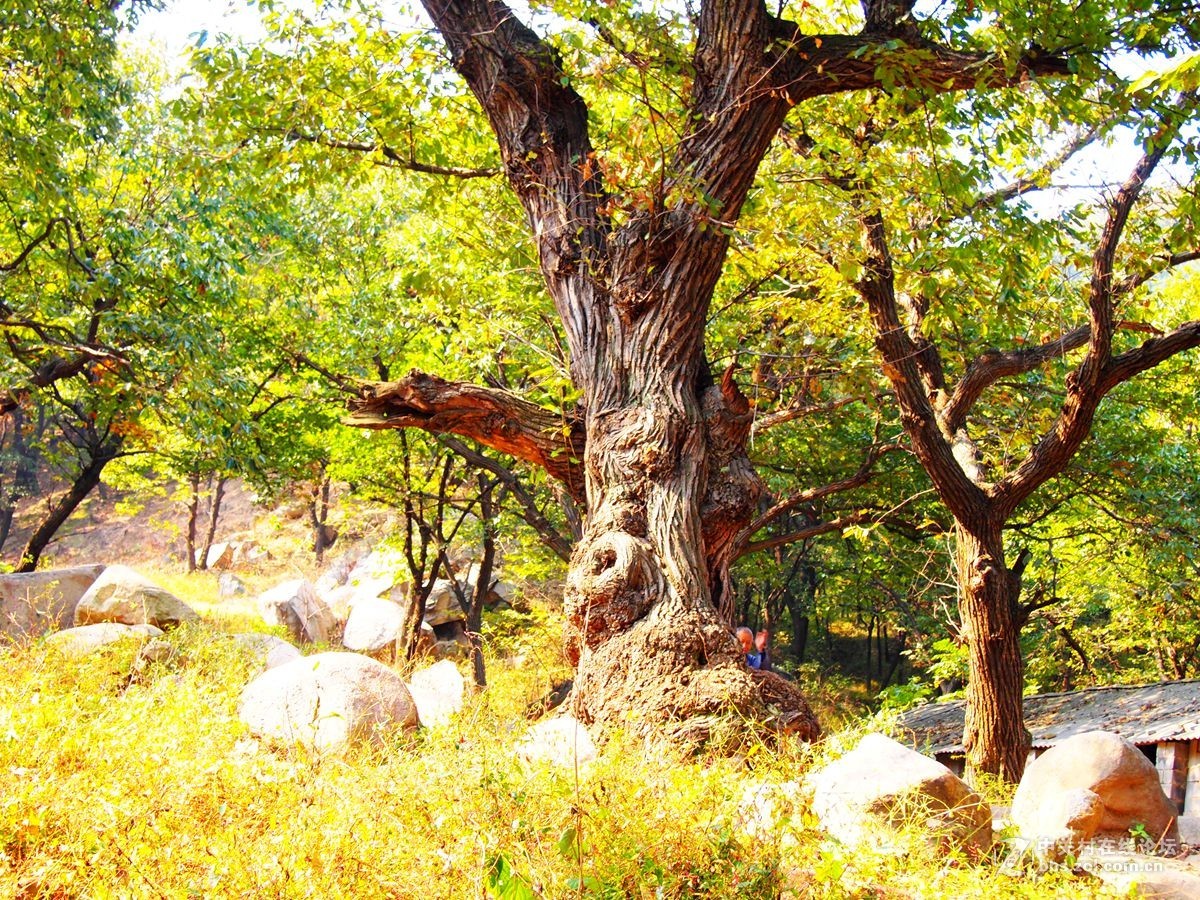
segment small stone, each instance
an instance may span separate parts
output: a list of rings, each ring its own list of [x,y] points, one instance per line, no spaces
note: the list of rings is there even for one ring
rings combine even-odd
[[[597,749],[585,726],[572,716],[562,716],[544,720],[533,725],[526,733],[516,749],[518,757],[528,764],[543,764],[559,767],[572,767],[592,762],[597,757]]]

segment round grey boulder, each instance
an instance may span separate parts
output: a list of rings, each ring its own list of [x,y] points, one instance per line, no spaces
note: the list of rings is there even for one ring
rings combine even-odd
[[[385,665],[360,654],[345,652],[329,652],[301,658],[267,671],[247,685],[242,694],[240,716],[256,736],[290,744],[297,743],[323,753],[338,752],[355,743],[381,741],[386,732],[399,728],[411,728],[417,725],[417,707],[399,675]]]

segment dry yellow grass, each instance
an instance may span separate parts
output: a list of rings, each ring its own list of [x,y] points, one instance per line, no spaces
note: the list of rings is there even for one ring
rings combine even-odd
[[[239,693],[252,673],[244,650],[222,634],[225,618],[169,635],[180,657],[129,680],[134,648],[122,646],[70,663],[41,643],[0,652],[0,897],[33,898],[429,898],[500,897],[773,898],[782,896],[1001,897],[1095,896],[1095,888],[1060,877],[1020,880],[920,849],[887,857],[851,854],[819,833],[802,803],[753,840],[738,828],[738,800],[745,784],[796,779],[827,749],[757,747],[741,758],[687,758],[615,739],[588,772],[529,770],[517,762],[513,749],[527,726],[521,711],[565,672],[558,658],[558,622],[541,611],[520,626],[511,613],[495,622],[489,689],[470,697],[462,715],[443,729],[396,737],[380,749],[353,751],[343,758],[318,758],[297,749],[267,747],[250,737],[236,716]],[[189,599],[203,601],[204,586]]]

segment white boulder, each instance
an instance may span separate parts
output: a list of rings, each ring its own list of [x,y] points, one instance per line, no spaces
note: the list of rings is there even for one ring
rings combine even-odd
[[[807,783],[813,792],[812,807],[826,832],[848,846],[886,846],[895,828],[915,825],[924,835],[962,847],[975,854],[985,853],[992,846],[992,815],[990,807],[968,785],[941,764],[881,734],[867,734],[852,751],[809,776]]]
[[[404,618],[404,608],[389,600],[369,597],[358,599],[351,608],[346,622],[342,643],[349,650],[370,654],[385,652],[395,653]]]
[[[105,569],[105,565],[87,565],[60,569],[0,575],[0,634],[15,637],[34,637],[46,632],[71,627],[77,602]]]
[[[417,707],[420,724],[425,727],[436,727],[449,721],[462,709],[465,690],[465,680],[455,664],[448,660],[442,660],[429,667],[416,672],[410,678],[408,684],[409,690]]]
[[[255,736],[308,746],[319,752],[337,752],[354,743],[381,740],[385,732],[397,728],[415,727],[418,721],[416,705],[399,675],[383,664],[357,653],[331,652],[301,658],[266,671],[247,686],[242,693],[240,715]]]
[[[264,669],[270,669],[290,662],[301,657],[300,651],[292,644],[276,636],[262,633],[240,633],[232,635],[233,639],[256,655]]]
[[[74,613],[74,625],[85,625],[106,622],[114,622],[128,625],[149,624],[162,629],[169,629],[185,622],[199,621],[198,615],[181,600],[132,569],[122,565],[111,565],[106,568],[79,600]]]
[[[454,583],[446,579],[438,579],[434,583],[425,602],[424,613],[424,621],[434,627],[452,622],[465,621],[466,615],[456,593]],[[471,587],[460,583],[461,589],[465,591],[469,601]]]
[[[334,616],[310,583],[301,578],[280,584],[258,596],[257,604],[263,619],[267,624],[284,626],[297,643],[314,643],[327,641],[334,624]]]
[[[50,634],[46,639],[46,643],[56,648],[60,653],[71,658],[83,657],[110,645],[125,641],[135,641],[139,644],[144,644],[152,638],[163,634],[162,630],[154,626],[145,624],[133,625],[111,622],[102,622],[93,624],[74,627]]]
[[[516,749],[518,757],[527,764],[542,764],[557,767],[571,768],[589,763],[597,757],[597,749],[586,727],[572,716],[567,715],[543,720],[533,725],[525,734]]]

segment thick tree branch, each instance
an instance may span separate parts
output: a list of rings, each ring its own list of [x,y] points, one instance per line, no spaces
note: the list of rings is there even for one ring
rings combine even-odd
[[[49,219],[41,232],[29,241],[12,261],[8,263],[0,263],[0,271],[9,272],[16,270],[38,246],[49,238],[55,226],[67,221],[59,217]]]
[[[1068,75],[1067,58],[1035,50],[1023,55],[1011,73],[1000,56],[988,54],[962,52],[928,41],[903,28],[899,32],[867,30],[858,35],[806,35],[791,21],[773,20],[772,35],[777,47],[772,87],[783,92],[792,106],[815,97],[866,89],[902,85],[938,93],[1015,85],[1036,76]],[[878,76],[883,69],[891,69],[893,84],[884,85]]]
[[[1032,371],[1087,344],[1090,331],[1089,326],[1080,326],[1055,339],[1031,348],[1005,351],[989,350],[973,360],[957,383],[949,400],[941,412],[943,427],[948,433],[953,433],[964,426],[968,415],[983,392],[1000,379]]]
[[[915,541],[925,536],[911,523],[875,510],[860,510],[860,511],[810,525],[785,533],[749,543],[739,549],[735,558],[740,558],[752,553],[832,533],[840,533],[856,525],[883,525],[889,529],[904,534]]]
[[[873,521],[873,513],[857,513],[816,524],[758,541],[748,543],[736,554],[737,558],[753,553],[835,532],[839,533],[852,526]]]
[[[751,427],[751,434],[756,436],[774,427],[805,417],[834,411],[856,402],[858,398],[846,398],[821,405],[792,404],[787,407],[759,416],[755,417]]]
[[[1115,286],[1113,271],[1116,254],[1130,213],[1147,180],[1165,154],[1177,125],[1165,121],[1156,146],[1141,158],[1114,198],[1094,253],[1088,293],[1089,333],[1086,356],[1067,380],[1067,395],[1054,427],[1037,442],[1017,468],[996,485],[991,493],[1005,519],[1036,489],[1062,471],[1089,434],[1100,402],[1114,386],[1178,353],[1197,345],[1199,326],[1190,322],[1166,336],[1153,339],[1113,360],[1112,341],[1116,326],[1114,311]]]
[[[1119,297],[1128,294],[1159,274],[1172,268],[1191,262],[1200,260],[1200,249],[1190,251],[1171,254],[1154,258],[1151,264],[1142,271],[1128,275],[1113,287],[1114,296]]]
[[[966,472],[955,456],[951,442],[943,432],[931,398],[925,392],[922,374],[917,362],[920,351],[900,321],[894,288],[894,275],[882,216],[877,209],[861,214],[867,253],[866,273],[856,286],[867,303],[875,328],[875,344],[882,358],[883,369],[896,395],[901,411],[901,418],[916,455],[952,514],[960,521],[971,521],[984,512],[988,498]]]
[[[1041,166],[1034,175],[1019,177],[1005,185],[977,198],[957,215],[965,215],[981,209],[998,206],[1012,199],[1034,191],[1041,190],[1053,174],[1079,152],[1092,144],[1115,119],[1109,119],[1078,134],[1057,154]]]
[[[63,380],[83,374],[98,363],[110,363],[123,366],[128,364],[125,359],[107,350],[79,347],[77,354],[69,359],[55,356],[34,367],[31,365],[32,372],[26,384],[0,391],[0,416],[7,415],[28,400],[34,390],[48,388]],[[19,359],[21,354],[14,353]]]
[[[983,392],[1000,379],[1030,372],[1087,344],[1091,327],[1084,325],[1065,333],[1059,337],[1031,348],[1003,351],[993,349],[986,351],[971,362],[940,414],[944,430],[953,433],[964,427],[967,417]],[[1152,326],[1137,322],[1121,321],[1115,324],[1117,329],[1157,332]]]
[[[373,429],[418,428],[434,434],[457,434],[540,467],[553,477],[563,482],[577,502],[584,502],[584,475],[583,471],[584,433],[582,423],[577,419],[539,406],[506,391],[459,382],[449,382],[435,376],[415,371],[397,382],[362,385],[358,398],[349,401],[350,414],[344,421],[349,425]]]
[[[1111,355],[1112,338],[1115,331],[1114,312],[1114,273],[1115,257],[1130,213],[1146,182],[1168,149],[1169,141],[1163,140],[1160,144],[1140,159],[1129,177],[1119,190],[1112,205],[1094,255],[1088,296],[1090,335],[1087,355],[1078,370],[1078,383],[1080,391],[1095,390]]]
[[[1105,393],[1120,384],[1180,353],[1200,346],[1200,321],[1192,321],[1183,324],[1167,334],[1160,337],[1152,338],[1135,348],[1113,357],[1106,368],[1100,388]]]
[[[600,210],[605,198],[601,172],[588,136],[586,104],[572,87],[555,50],[519,21],[501,0],[422,0],[450,53],[452,62],[481,105],[496,136],[507,177],[522,204],[538,244],[542,272],[567,334],[576,384],[584,385],[604,376],[601,349],[607,342],[607,291],[604,285],[608,264],[608,219]]]
[[[781,516],[801,505],[832,495],[855,489],[870,481],[874,464],[887,453],[901,448],[896,444],[886,444],[871,447],[864,462],[853,475],[835,482],[797,492],[777,502],[747,526],[742,544],[752,535]]]

